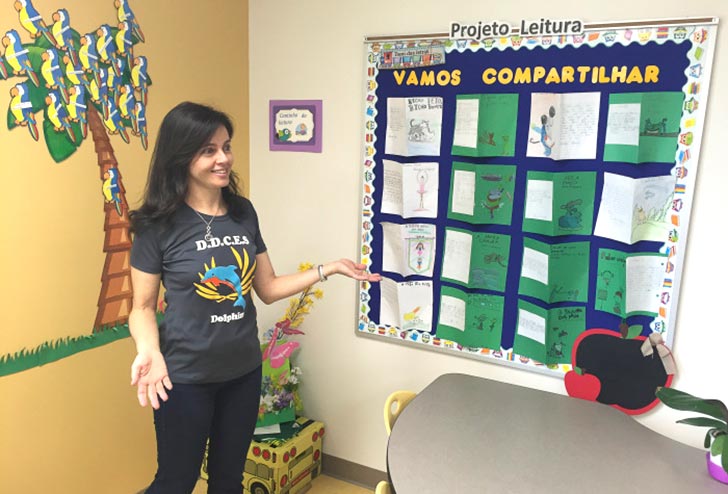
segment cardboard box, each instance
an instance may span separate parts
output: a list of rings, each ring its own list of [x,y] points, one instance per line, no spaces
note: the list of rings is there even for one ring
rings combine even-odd
[[[248,494],[295,494],[304,492],[310,488],[310,482],[321,473],[321,462],[323,437],[325,430],[323,423],[300,416],[295,422],[281,423],[281,433],[275,435],[255,436],[247,456],[243,481],[243,493]],[[201,478],[207,479],[207,453],[206,451],[201,471]]]

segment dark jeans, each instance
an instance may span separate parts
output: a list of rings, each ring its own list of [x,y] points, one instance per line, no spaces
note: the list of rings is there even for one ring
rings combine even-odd
[[[259,407],[261,380],[261,366],[238,379],[220,383],[202,384],[174,384],[167,402],[160,402],[160,409],[154,411],[158,456],[158,469],[153,482],[147,490],[146,494],[185,494],[193,491],[200,473],[206,442],[209,436],[208,469],[208,494],[240,494],[245,461],[255,426]]]

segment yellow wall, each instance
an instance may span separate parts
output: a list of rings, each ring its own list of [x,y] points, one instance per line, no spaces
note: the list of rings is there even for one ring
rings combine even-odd
[[[34,142],[25,129],[8,130],[4,123],[10,88],[19,80],[0,81],[0,224],[3,230],[0,245],[0,336],[0,355],[61,337],[90,334],[94,320],[104,258],[102,251],[104,214],[99,169],[90,136],[73,157],[57,165],[50,157],[42,140]],[[134,391],[129,386],[129,366],[134,354],[133,341],[127,339],[37,368],[0,378],[0,492],[107,493],[129,493],[139,491],[152,478],[156,459],[151,412],[136,405]],[[234,147],[238,161],[236,168],[248,186],[248,0],[129,0],[147,40],[135,47],[135,53],[146,55],[153,84],[149,92],[147,116],[151,149],[163,114],[180,101],[191,100],[212,104],[230,113],[236,125]],[[105,23],[117,23],[113,0],[93,2],[81,0],[34,0],[34,5],[48,23],[53,12],[61,7],[69,11],[72,27],[83,34]],[[137,206],[144,186],[151,150],[145,152],[136,138],[126,145],[117,135],[111,139],[131,208]],[[0,35],[14,28],[28,41],[9,0],[0,0]]]

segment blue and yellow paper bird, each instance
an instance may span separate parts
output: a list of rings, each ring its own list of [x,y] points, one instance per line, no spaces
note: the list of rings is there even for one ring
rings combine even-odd
[[[57,48],[69,54],[75,63],[78,63],[78,57],[73,42],[72,31],[70,25],[70,18],[66,9],[60,9],[51,15],[54,22],[51,27],[51,32],[56,42]]]
[[[28,54],[28,50],[22,46],[18,32],[11,28],[2,39],[2,43],[5,48],[5,58],[13,72],[14,75],[27,75],[36,87],[39,87],[40,83],[39,79],[32,66]]]
[[[86,138],[88,125],[87,124],[87,116],[86,93],[85,88],[81,85],[75,85],[69,89],[69,102],[67,106],[67,109],[70,120],[74,122],[78,122],[81,127],[83,138]]]
[[[80,41],[81,45],[79,52],[79,59],[84,70],[89,77],[95,79],[97,86],[101,84],[99,71],[98,56],[96,49],[96,41],[94,35],[89,33],[81,37]]]
[[[27,127],[31,136],[34,140],[38,141],[39,135],[34,115],[32,109],[32,104],[29,97],[28,89],[25,83],[19,83],[12,87],[10,91],[11,99],[9,104],[9,108],[18,125]]]
[[[130,26],[128,22],[120,22],[118,25],[118,30],[115,37],[116,46],[118,57],[126,60],[127,65],[129,65],[133,59],[133,46]]]
[[[120,113],[122,118],[128,119],[132,118],[132,113],[134,108],[135,102],[135,97],[133,87],[129,84],[125,84],[120,88],[119,92],[118,105]]]
[[[148,147],[148,137],[146,119],[146,109],[142,102],[137,101],[134,107],[132,123],[133,125],[133,134],[139,136],[143,147],[146,151]]]
[[[147,70],[147,60],[145,56],[139,56],[134,59],[134,63],[131,72],[132,83],[135,89],[140,92],[140,99],[145,106],[147,103],[147,85],[148,81]]]
[[[55,41],[49,31],[47,26],[38,11],[35,9],[30,0],[16,0],[14,3],[14,7],[19,15],[19,21],[22,27],[26,29],[32,38],[35,39],[42,35],[52,44],[55,45]]]
[[[110,99],[107,99],[105,106],[109,116],[104,119],[104,123],[107,129],[110,134],[118,134],[121,136],[125,143],[129,144],[129,137],[122,121],[118,110]]]
[[[59,65],[59,56],[57,51],[53,48],[48,48],[41,56],[42,61],[41,68],[41,74],[45,82],[45,86],[49,89],[58,90],[58,91],[62,98],[64,103],[68,104],[68,95],[62,75],[61,69]]]
[[[62,103],[58,91],[52,90],[51,89],[45,99],[46,105],[46,116],[53,126],[54,130],[57,132],[65,131],[72,142],[75,142],[75,134],[71,126],[68,113],[65,107]]]
[[[96,50],[100,61],[109,64],[113,64],[115,57],[116,48],[111,31],[111,29],[108,25],[104,24],[97,29],[96,34],[97,38],[96,45]]]
[[[118,170],[113,167],[108,169],[108,171],[104,173],[104,179],[102,185],[102,192],[107,203],[113,203],[118,215],[122,216],[121,207],[120,188],[118,182]]]
[[[115,0],[114,4],[117,9],[117,18],[119,22],[128,22],[134,35],[142,42],[146,41],[134,14],[129,5],[127,0]]]

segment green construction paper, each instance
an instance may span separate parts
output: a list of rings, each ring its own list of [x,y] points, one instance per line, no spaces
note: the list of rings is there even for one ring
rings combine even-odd
[[[452,155],[483,157],[506,156],[515,156],[515,140],[518,106],[518,94],[471,94],[469,95],[457,95],[457,100],[478,100],[477,139],[476,147],[469,147],[452,144]],[[456,128],[458,116],[456,114]]]
[[[596,172],[565,172],[555,173],[531,171],[527,172],[526,203],[524,210],[523,231],[551,236],[570,235],[591,235],[593,227],[596,176]],[[532,186],[538,183],[548,183],[552,184],[551,198],[545,197],[536,197],[537,193]],[[550,202],[551,214],[547,216],[541,207],[534,206],[535,211],[530,212],[531,217],[525,217],[529,212],[529,201],[532,203],[542,201]]]
[[[447,248],[447,234],[452,231],[470,235],[472,240],[469,262],[469,275],[467,281],[448,277],[444,273],[441,279],[469,287],[504,292],[505,288],[510,252],[510,236],[492,233],[477,233],[455,228],[447,228],[445,245]]]
[[[545,328],[544,343],[518,333],[518,324],[514,341],[513,352],[519,355],[528,357],[544,364],[558,364],[570,362],[574,341],[586,329],[585,316],[587,310],[583,307],[559,307],[548,310],[522,300],[518,300],[519,314],[519,325],[523,310],[545,319]]]
[[[522,262],[521,276],[519,283],[519,294],[536,298],[548,303],[569,302],[587,302],[587,297],[589,277],[589,263],[590,241],[561,243],[551,245],[526,237],[524,241],[524,258],[526,258],[526,248],[546,255],[548,259],[547,284],[539,280],[524,276],[524,262]]]
[[[597,269],[597,278],[595,302],[595,309],[617,315],[623,317],[625,316],[626,276],[626,263],[627,253],[610,249],[600,249],[599,253]]]
[[[512,165],[477,165],[460,162],[453,162],[450,186],[450,198],[448,204],[448,218],[474,224],[487,224],[510,225],[512,221],[512,211],[514,196],[516,167]],[[471,202],[471,208],[460,204]],[[471,182],[462,183],[465,176]]]
[[[638,145],[605,143],[603,160],[613,162],[641,163],[646,162],[655,162],[674,163],[677,146],[677,139],[680,129],[680,121],[684,96],[682,92],[653,92],[649,93],[633,93],[611,94],[609,98],[609,105],[621,104],[633,104],[640,105]]]
[[[443,286],[441,292],[440,320],[437,325],[436,335],[441,338],[457,342],[466,347],[496,349],[500,348],[500,344],[503,322],[504,297],[495,295],[468,293],[449,286]],[[460,328],[441,322],[448,316],[443,312],[442,297],[450,297],[460,300],[464,307],[464,327]]]

